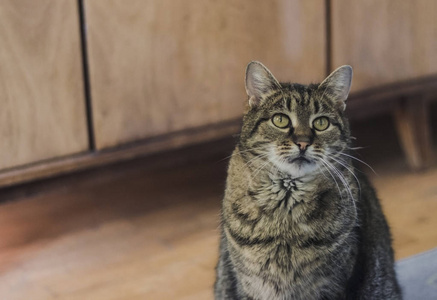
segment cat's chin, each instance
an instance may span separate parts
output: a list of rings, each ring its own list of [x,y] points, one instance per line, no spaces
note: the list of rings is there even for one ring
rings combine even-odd
[[[281,164],[277,164],[277,166],[281,171],[290,175],[290,176],[295,178],[309,176],[314,174],[317,172],[318,168],[316,163],[307,159],[303,160],[299,159],[290,161]]]
[[[294,178],[304,177],[313,175],[317,173],[319,169],[318,165],[310,156],[304,155],[288,155],[285,157],[276,153],[273,147],[268,158],[273,165],[280,171],[289,175]]]

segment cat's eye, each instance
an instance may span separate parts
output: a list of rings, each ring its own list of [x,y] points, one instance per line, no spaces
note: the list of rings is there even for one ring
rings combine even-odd
[[[320,118],[316,118],[313,122],[313,126],[316,130],[321,131],[326,130],[329,126],[330,123],[328,118],[326,117],[318,117]]]
[[[272,118],[272,122],[276,127],[281,128],[286,128],[290,123],[290,121],[289,117],[284,114],[275,114]]]

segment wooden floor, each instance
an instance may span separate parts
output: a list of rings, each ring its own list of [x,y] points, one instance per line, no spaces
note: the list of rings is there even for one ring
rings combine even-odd
[[[222,153],[190,164],[178,163],[174,166],[169,162],[178,152],[167,154],[160,158],[164,167],[149,168],[151,161],[134,162],[129,166],[114,167],[78,175],[81,179],[61,178],[49,188],[30,187],[3,192],[0,196],[15,200],[0,204],[0,298],[8,300],[93,299],[212,299],[212,287],[217,256],[219,209],[224,187],[226,160],[220,160],[226,156]],[[410,173],[398,158],[384,157],[373,166],[379,175],[371,175],[392,228],[396,258],[403,258],[437,246],[437,167],[415,174]],[[159,161],[153,160],[155,165],[160,165]]]

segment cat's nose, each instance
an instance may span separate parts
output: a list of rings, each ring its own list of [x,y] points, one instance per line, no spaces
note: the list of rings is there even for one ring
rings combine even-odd
[[[306,150],[309,145],[309,143],[307,142],[303,142],[301,141],[297,143],[297,145],[300,149],[302,151]]]
[[[296,144],[299,149],[301,154],[303,154],[312,143],[313,142],[313,138],[311,135],[307,134],[293,134],[292,137],[292,141]]]

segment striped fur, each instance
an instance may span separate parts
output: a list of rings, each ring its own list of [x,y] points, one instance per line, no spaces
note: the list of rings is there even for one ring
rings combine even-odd
[[[343,112],[350,85],[351,68],[347,66],[337,70],[320,84],[306,86],[297,84],[279,83],[262,64],[256,62],[249,64],[246,83],[250,107],[244,117],[240,139],[230,161],[226,189],[222,207],[222,232],[215,290],[215,299],[401,299],[400,292],[395,276],[389,229],[374,191],[364,175],[356,172],[351,160],[349,126]],[[285,128],[277,128],[272,121],[272,116],[279,113],[283,114],[291,120],[290,125]],[[331,123],[325,131],[314,130],[313,121],[320,116],[327,117]],[[310,145],[302,151],[302,141]]]

